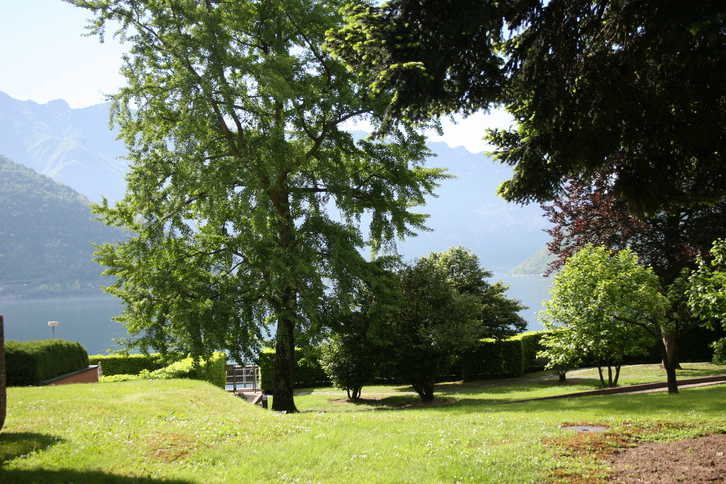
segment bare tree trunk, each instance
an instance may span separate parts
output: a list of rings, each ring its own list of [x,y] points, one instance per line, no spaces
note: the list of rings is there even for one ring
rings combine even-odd
[[[288,317],[279,317],[277,325],[275,353],[274,368],[274,385],[272,409],[278,411],[285,411],[289,413],[297,412],[293,396],[295,359],[294,336],[294,320]]]
[[[610,365],[607,366],[608,378],[608,385],[609,387],[613,386],[613,380],[612,369]]]
[[[6,414],[6,372],[4,345],[4,320],[2,315],[0,315],[0,431],[3,428]]]
[[[601,366],[598,366],[598,371],[601,384],[602,387],[606,387],[605,383]]]
[[[566,372],[562,371],[560,372],[558,372],[559,382],[560,383],[566,383]]]
[[[616,367],[615,379],[614,380],[614,385],[617,386],[619,379],[619,378],[621,367],[622,366],[618,365]]]
[[[675,394],[679,392],[676,374],[676,368],[678,363],[677,358],[677,334],[673,333],[665,332],[662,329],[662,339],[664,351],[664,357],[665,369],[667,377],[668,393]]]
[[[419,395],[422,401],[427,402],[433,401],[434,397],[434,386],[433,382],[427,381],[421,381],[423,382],[414,383],[413,386],[415,390]]]

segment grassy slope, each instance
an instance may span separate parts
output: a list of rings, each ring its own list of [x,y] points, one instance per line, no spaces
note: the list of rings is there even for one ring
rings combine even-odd
[[[171,479],[182,482],[248,482],[254,478],[264,481],[383,482],[420,482],[470,480],[480,482],[539,482],[559,465],[577,465],[554,458],[555,449],[541,442],[572,433],[559,427],[564,422],[604,423],[620,428],[631,424],[648,425],[659,422],[682,424],[684,428],[664,430],[654,436],[671,437],[726,429],[725,413],[726,385],[688,390],[676,397],[665,394],[624,395],[524,403],[496,404],[507,400],[570,391],[580,384],[564,387],[545,382],[518,385],[508,382],[444,386],[445,397],[458,400],[456,405],[369,412],[368,407],[386,408],[416,399],[398,387],[377,387],[368,390],[397,395],[382,402],[359,405],[331,402],[340,396],[319,391],[297,397],[302,414],[281,416],[251,406],[206,383],[186,380],[170,380],[9,389],[9,411],[5,429],[0,435],[0,459],[6,461],[0,472],[0,481],[73,482],[137,482]],[[702,372],[714,373],[714,368],[701,365]],[[635,373],[651,372],[642,368]]]

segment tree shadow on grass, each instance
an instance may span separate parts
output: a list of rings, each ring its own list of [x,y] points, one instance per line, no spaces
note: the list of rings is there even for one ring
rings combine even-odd
[[[52,435],[33,433],[0,433],[0,465],[19,457],[38,451],[41,451],[55,444],[63,442],[63,439]]]
[[[153,484],[157,483],[176,484],[190,484],[190,481],[175,479],[157,479],[144,477],[122,476],[96,471],[56,470],[44,470],[40,469],[24,470],[5,470],[0,466],[0,482],[15,483],[34,483],[41,484],[52,483],[65,484],[69,483],[134,484]]]

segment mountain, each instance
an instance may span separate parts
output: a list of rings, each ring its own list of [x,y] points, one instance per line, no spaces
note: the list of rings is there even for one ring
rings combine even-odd
[[[511,169],[490,159],[483,154],[473,154],[463,148],[451,148],[443,143],[430,143],[429,147],[435,156],[429,159],[428,166],[445,167],[454,178],[443,181],[433,197],[428,197],[426,207],[417,207],[416,211],[431,214],[426,224],[432,231],[422,233],[399,244],[399,251],[407,257],[419,257],[434,251],[441,251],[453,246],[464,246],[478,255],[482,264],[488,269],[497,272],[508,272],[528,255],[547,243],[549,237],[544,231],[547,223],[539,206],[534,204],[522,206],[506,202],[496,194],[497,186],[511,177]]]
[[[108,284],[108,279],[102,281],[100,266],[92,260],[93,244],[123,240],[124,234],[120,230],[109,227],[94,219],[87,199],[75,191],[4,157],[0,157],[0,297],[79,293],[97,290],[101,284]]]
[[[399,251],[407,260],[459,245],[473,250],[487,269],[499,272],[508,272],[518,263],[546,243],[548,237],[542,230],[547,226],[537,205],[523,207],[505,202],[495,192],[499,184],[511,176],[511,168],[492,161],[483,154],[473,154],[463,148],[451,148],[443,143],[430,143],[434,156],[429,161],[429,166],[446,167],[455,178],[444,181],[434,197],[429,197],[427,205],[416,209],[431,215],[427,223],[432,232],[423,232],[398,244]],[[0,153],[79,192],[92,201],[99,201],[102,195],[116,202],[124,192],[126,165],[122,158],[126,148],[109,128],[109,104],[101,104],[82,109],[72,109],[62,100],[41,104],[30,101],[18,101],[0,92]]]
[[[98,202],[104,196],[113,201],[118,201],[124,193],[126,164],[120,158],[126,152],[123,144],[116,140],[116,132],[109,130],[109,104],[101,104],[82,109],[71,109],[64,100],[55,100],[43,105],[30,101],[20,101],[0,92],[0,154],[70,187],[81,193],[94,202]]]
[[[555,258],[546,247],[542,247],[533,254],[515,267],[512,271],[512,275],[520,276],[529,275],[540,275],[546,272],[549,268],[549,264],[555,260]]]

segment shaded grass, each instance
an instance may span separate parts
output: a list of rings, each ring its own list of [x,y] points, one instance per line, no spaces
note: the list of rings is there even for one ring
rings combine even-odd
[[[204,382],[185,380],[167,380],[9,389],[8,417],[5,431],[12,435],[40,435],[49,437],[26,453],[9,450],[14,439],[0,439],[0,454],[9,456],[0,469],[0,482],[121,482],[151,482],[167,480],[202,483],[261,481],[290,482],[542,482],[557,473],[576,473],[583,469],[603,469],[595,455],[568,459],[554,441],[574,435],[574,431],[560,428],[566,422],[585,422],[608,425],[614,433],[631,428],[654,428],[647,438],[660,439],[707,432],[726,432],[725,412],[726,385],[686,390],[676,397],[665,394],[619,395],[522,403],[499,404],[563,389],[550,382],[527,378],[524,385],[503,381],[442,385],[440,397],[456,400],[454,404],[396,409],[419,400],[404,387],[373,387],[377,394],[359,405],[343,402],[333,389],[317,389],[296,399],[303,413],[284,416],[255,407]]]

